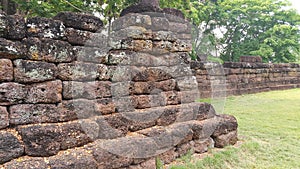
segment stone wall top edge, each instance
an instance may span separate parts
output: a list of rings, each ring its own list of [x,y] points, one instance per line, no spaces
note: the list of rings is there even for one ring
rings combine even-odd
[[[222,66],[223,68],[242,69],[259,69],[284,68],[300,68],[300,64],[294,63],[257,63],[239,62],[224,62],[223,64],[215,62],[208,62],[196,61],[192,61],[191,64],[190,63],[192,69],[205,69],[213,67],[218,67]]]

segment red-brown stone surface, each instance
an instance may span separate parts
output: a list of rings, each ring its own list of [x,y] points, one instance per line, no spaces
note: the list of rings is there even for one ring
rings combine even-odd
[[[7,81],[12,81],[13,79],[13,65],[11,61],[12,60],[6,59],[0,59],[0,82]]]
[[[9,124],[9,115],[6,107],[2,107],[1,105],[0,110],[0,129],[6,128]]]
[[[54,80],[56,81],[52,81],[46,82],[33,84],[27,87],[28,89],[28,93],[25,102],[28,103],[57,103],[61,102],[62,98],[62,82],[59,80]]]

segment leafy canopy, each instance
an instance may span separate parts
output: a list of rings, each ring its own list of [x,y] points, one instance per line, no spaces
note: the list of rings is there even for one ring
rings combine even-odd
[[[241,55],[257,55],[261,56],[265,62],[271,61],[274,62],[294,62],[299,61],[300,45],[300,34],[299,30],[300,26],[300,16],[295,10],[291,8],[291,4],[286,0],[197,0],[160,0],[161,7],[172,7],[181,10],[190,21],[196,26],[194,30],[195,32],[194,54],[212,56],[218,56],[225,61],[237,61]],[[120,11],[130,5],[138,2],[138,0],[39,0],[14,0],[22,11],[29,16],[37,16],[50,17],[55,15],[61,11],[68,11],[93,13],[97,12],[101,14],[105,22],[110,24],[114,19],[119,17]]]

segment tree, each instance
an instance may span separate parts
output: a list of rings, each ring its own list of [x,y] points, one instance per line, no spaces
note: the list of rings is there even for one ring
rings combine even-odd
[[[12,0],[14,1],[18,4],[18,8],[26,15],[30,17],[34,16],[49,17],[55,16],[58,13],[62,11],[66,11],[81,12],[91,13],[95,11],[100,11],[102,8],[98,5],[98,1],[96,0]]]
[[[206,27],[205,31],[209,34],[217,35],[214,31],[219,30],[221,37],[217,38],[216,35],[213,40],[217,46],[216,48],[221,54],[221,58],[226,61],[237,61],[241,55],[246,55],[255,54],[263,56],[264,61],[285,62],[291,62],[295,61],[296,53],[299,53],[299,30],[300,16],[296,12],[296,11],[290,8],[290,4],[286,1],[270,0],[219,0],[215,3],[210,3],[211,8],[205,8],[209,11],[203,17],[199,16]]]
[[[262,56],[262,57],[265,61],[280,62],[296,62],[299,57],[300,48],[299,41],[300,40],[299,35],[299,31],[297,27],[290,25],[278,24],[280,25],[275,25],[274,27],[269,29],[265,34],[266,36],[263,42],[259,47],[259,49],[255,51],[252,51],[251,54],[258,55]]]
[[[172,0],[159,0],[160,8],[171,7],[181,10],[190,21],[196,26],[195,33],[194,53],[205,55],[219,56],[226,61],[237,61],[241,55],[258,55],[262,56],[264,61],[283,62],[294,62],[298,56],[300,37],[299,29],[300,25],[300,16],[295,10],[291,9],[291,4],[286,0]],[[78,0],[15,0],[19,5],[20,9],[30,16],[39,16],[50,17],[55,15],[61,11],[69,11],[93,13],[97,12],[102,14],[105,22],[110,25],[113,20],[119,17],[121,11],[130,5],[140,2],[149,2],[149,0]],[[152,4],[154,2],[157,6],[158,0],[153,0]],[[216,54],[211,54],[212,50]]]

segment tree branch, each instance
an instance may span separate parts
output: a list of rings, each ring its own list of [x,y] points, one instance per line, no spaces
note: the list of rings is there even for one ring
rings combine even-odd
[[[75,6],[71,3],[66,0],[63,0],[63,1],[72,7],[81,12],[86,12],[81,9]]]

